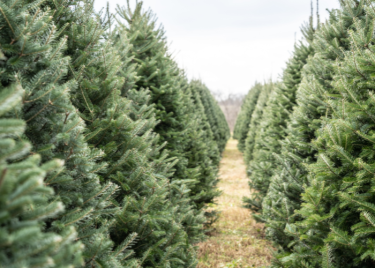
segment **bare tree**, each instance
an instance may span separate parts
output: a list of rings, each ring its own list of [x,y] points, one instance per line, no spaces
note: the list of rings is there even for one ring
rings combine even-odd
[[[241,108],[242,103],[244,99],[245,95],[241,94],[223,94],[223,92],[219,91],[214,91],[216,92],[211,92],[212,94],[218,102],[225,116],[229,126],[232,132],[233,132],[234,126],[238,115]]]

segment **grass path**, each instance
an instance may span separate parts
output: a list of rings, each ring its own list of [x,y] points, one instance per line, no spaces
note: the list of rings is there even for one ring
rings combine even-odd
[[[218,186],[223,193],[217,200],[216,208],[221,211],[221,216],[217,222],[213,226],[214,230],[208,240],[199,244],[199,256],[200,262],[197,268],[220,268],[218,267],[226,268],[239,267],[243,268],[254,267],[262,267],[268,264],[271,258],[269,250],[269,244],[264,238],[263,225],[255,222],[252,218],[248,209],[242,208],[242,196],[249,196],[250,193],[247,181],[245,163],[244,165],[242,153],[237,150],[237,140],[231,139],[227,145],[220,166],[220,182]]]

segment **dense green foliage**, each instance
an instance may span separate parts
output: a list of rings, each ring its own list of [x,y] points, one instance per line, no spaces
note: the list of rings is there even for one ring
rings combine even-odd
[[[275,85],[271,81],[262,85],[261,86],[260,93],[255,107],[253,112],[251,118],[248,128],[248,132],[245,141],[245,149],[244,153],[245,157],[245,162],[247,166],[254,156],[253,155],[254,149],[257,130],[259,130],[259,125],[261,124],[263,113],[270,107],[267,107],[267,102],[270,96],[274,89]]]
[[[193,80],[184,90],[185,94],[191,99],[185,102],[188,106],[188,110],[193,112],[189,112],[189,117],[192,123],[188,131],[189,135],[189,147],[188,152],[189,166],[196,169],[199,179],[196,185],[192,188],[192,192],[196,197],[192,196],[192,201],[193,199],[199,208],[203,208],[204,204],[210,204],[214,203],[214,198],[220,195],[220,193],[216,186],[218,182],[218,167],[220,159],[220,154],[217,141],[214,136],[213,132],[202,103],[204,98],[199,95],[199,91],[203,85],[202,83]],[[216,219],[217,212],[212,210],[210,213],[206,212],[206,215],[209,219],[208,225]],[[229,134],[225,138],[225,144],[229,136]],[[219,128],[218,131],[222,130],[224,128]],[[220,109],[218,105],[214,106]]]
[[[0,98],[0,181],[0,263],[2,267],[66,267],[70,265],[80,265],[82,257],[80,253],[81,244],[73,242],[78,235],[72,227],[61,235],[51,232],[43,232],[42,224],[44,220],[53,218],[64,210],[61,202],[51,202],[43,197],[53,195],[53,190],[42,182],[47,173],[62,167],[62,161],[56,160],[39,165],[41,159],[39,155],[28,156],[31,147],[29,143],[16,139],[23,134],[26,125],[24,121],[13,117],[6,113],[21,103],[23,90],[19,84],[14,84],[5,88],[1,87]],[[5,59],[2,53],[1,60]]]
[[[289,61],[283,75],[281,83],[276,85],[269,98],[263,112],[262,119],[259,125],[259,129],[256,133],[253,148],[253,154],[250,159],[250,152],[251,148],[247,147],[245,154],[250,161],[248,164],[248,172],[250,189],[254,192],[251,197],[245,199],[246,206],[255,212],[260,212],[263,199],[267,193],[270,182],[279,163],[277,159],[273,156],[281,153],[281,145],[279,141],[286,137],[286,125],[293,108],[296,104],[296,92],[302,78],[301,71],[308,57],[313,51],[311,46],[300,43],[296,44],[293,56]],[[311,23],[303,28],[305,37],[309,43],[312,41],[313,29]],[[254,137],[251,132],[248,137]]]
[[[214,140],[215,140],[219,149],[221,154],[224,150],[226,143],[230,136],[230,130],[228,125],[226,122],[225,116],[214,98],[211,94],[209,90],[205,85],[200,82],[196,89],[199,94],[201,101],[203,105],[205,114],[207,118],[214,136]]]
[[[114,201],[121,207],[121,211],[116,216],[117,221],[111,233],[111,237],[115,243],[116,249],[123,251],[128,259],[120,265],[127,267],[135,266],[142,264],[146,266],[164,266],[171,265],[178,266],[177,262],[194,261],[194,256],[184,259],[191,252],[185,231],[175,207],[167,200],[168,194],[168,182],[165,177],[170,173],[171,160],[166,160],[160,164],[163,172],[156,172],[150,159],[150,154],[156,137],[150,130],[156,127],[156,119],[149,116],[147,120],[142,118],[144,113],[153,113],[152,109],[146,105],[143,109],[135,110],[128,99],[121,96],[121,91],[115,89],[128,87],[134,80],[134,68],[128,67],[131,57],[121,59],[118,52],[124,52],[125,56],[129,46],[125,39],[120,40],[121,44],[114,48],[110,39],[106,42],[99,42],[100,35],[91,32],[86,33],[88,41],[79,43],[79,34],[85,32],[82,25],[93,28],[98,22],[83,13],[80,9],[75,9],[73,14],[69,17],[76,16],[75,21],[83,21],[72,29],[66,28],[67,33],[74,31],[71,35],[70,51],[75,52],[71,55],[73,62],[78,58],[85,69],[78,68],[71,74],[75,77],[80,76],[79,84],[80,90],[73,92],[72,99],[85,121],[89,132],[92,133],[87,140],[92,146],[101,148],[105,154],[103,158],[108,166],[102,173],[102,180],[118,184],[121,188],[117,193]],[[91,51],[83,53],[87,45],[91,45]],[[134,99],[140,99],[130,90],[129,94]],[[133,254],[138,260],[129,258]],[[199,219],[195,219],[192,223],[196,224]],[[168,249],[163,251],[167,243]],[[127,251],[133,245],[134,249]],[[121,74],[117,73],[120,68]]]
[[[297,93],[297,105],[291,117],[287,136],[282,143],[283,148],[279,158],[281,165],[275,173],[274,180],[271,184],[269,192],[263,204],[266,216],[270,222],[269,232],[275,234],[275,240],[282,241],[281,245],[286,252],[280,255],[280,260],[288,266],[297,267],[304,263],[309,263],[315,267],[321,267],[323,263],[324,243],[321,242],[327,238],[330,222],[327,218],[328,229],[318,227],[317,223],[323,219],[310,207],[307,212],[298,213],[299,209],[315,199],[306,199],[308,191],[308,186],[314,184],[314,173],[306,169],[306,164],[316,163],[317,159],[316,147],[311,143],[316,138],[322,125],[322,118],[331,116],[327,113],[327,106],[324,99],[334,92],[331,84],[332,78],[335,74],[334,64],[342,59],[341,51],[332,40],[338,40],[343,50],[348,50],[347,31],[353,24],[353,17],[348,15],[353,11],[349,5],[345,11],[336,11],[331,13],[330,19],[316,31],[312,45],[315,51],[314,56],[309,58],[307,63],[303,70],[303,78]],[[341,257],[351,268],[353,264],[351,254],[346,254],[347,259]],[[337,203],[332,203],[325,208],[330,212],[334,205],[341,205]],[[311,230],[311,235],[307,235],[306,230]],[[288,218],[288,221],[284,220],[280,221],[280,218]],[[339,24],[341,32],[336,31]],[[312,216],[310,220],[308,214]]]
[[[193,101],[194,107],[196,114],[202,117],[201,125],[204,131],[204,138],[203,136],[204,142],[209,146],[213,148],[209,150],[210,155],[210,159],[212,160],[215,165],[219,165],[220,159],[218,152],[219,148],[213,133],[211,125],[207,118],[209,114],[207,114],[202,102],[202,98],[200,92],[201,91],[205,90],[206,86],[202,82],[198,80],[191,80],[190,85],[191,97]]]
[[[56,202],[60,200],[67,209],[52,219],[46,219],[46,230],[63,234],[75,227],[78,233],[79,240],[85,245],[83,253],[86,265],[92,266],[99,262],[115,263],[108,252],[112,245],[108,235],[113,220],[105,221],[106,215],[113,215],[118,209],[114,207],[110,201],[117,188],[113,183],[100,184],[98,172],[108,165],[103,161],[99,161],[103,156],[103,152],[96,148],[90,148],[86,141],[85,126],[76,109],[70,101],[70,91],[77,89],[77,81],[73,79],[66,79],[71,58],[62,55],[66,49],[67,38],[60,35],[59,30],[53,22],[53,13],[49,6],[40,6],[41,2],[33,1],[7,1],[1,2],[3,14],[1,18],[1,47],[7,60],[2,66],[1,79],[2,85],[7,85],[17,79],[24,90],[22,102],[24,106],[16,106],[13,111],[16,117],[25,119],[26,124],[25,139],[29,140],[33,148],[33,153],[40,153],[43,164],[56,158],[65,161],[64,167],[48,174],[44,183],[55,189],[56,195],[50,197],[50,202]]]
[[[373,83],[375,3],[369,0],[341,1],[341,9],[331,11],[329,19],[306,37],[308,42],[297,47],[285,70],[282,82],[272,93],[264,109],[259,130],[249,131],[248,139],[255,140],[255,145],[248,149],[253,152],[250,161],[250,186],[257,191],[248,201],[249,207],[257,213],[256,218],[266,223],[268,238],[273,241],[277,251],[272,267],[372,267],[375,260],[373,238],[375,198],[373,191],[373,175],[374,155],[373,151],[374,113]],[[292,73],[297,76],[290,80]]]
[[[136,75],[141,78],[135,82],[135,89],[150,88],[151,102],[155,105],[156,119],[160,121],[153,130],[159,135],[159,147],[166,143],[165,148],[170,156],[178,159],[171,182],[183,180],[187,183],[190,189],[190,197],[198,211],[203,209],[205,204],[213,202],[214,197],[218,196],[219,192],[215,186],[217,182],[217,169],[218,161],[212,162],[212,155],[216,155],[216,160],[219,156],[215,145],[202,139],[206,134],[202,120],[206,120],[210,123],[208,115],[216,119],[217,131],[213,134],[222,132],[223,125],[227,127],[229,133],[229,128],[222,113],[217,113],[220,109],[216,103],[212,103],[213,99],[211,94],[200,96],[200,100],[203,104],[206,99],[210,103],[212,110],[206,112],[207,119],[201,114],[197,116],[189,86],[182,70],[179,69],[168,53],[163,29],[157,25],[152,12],[146,12],[142,10],[142,3],[139,3],[133,12],[129,6],[125,9],[119,7],[119,13],[124,20],[120,25],[122,29],[129,37],[131,47],[130,52],[136,64]],[[225,144],[230,135],[227,135],[219,141]],[[218,122],[222,114],[224,122]]]
[[[254,111],[257,104],[258,99],[262,89],[262,84],[256,83],[250,90],[246,96],[243,103],[239,114],[237,118],[233,133],[233,138],[238,140],[238,149],[242,152],[244,152],[246,138],[249,131],[249,127],[252,117]]]
[[[194,244],[204,238],[203,226],[215,220],[215,213],[204,213],[207,204],[213,203],[220,192],[216,188],[220,155],[229,136],[229,129],[218,105],[203,84],[195,81],[189,82],[168,53],[164,32],[157,25],[152,13],[143,11],[141,2],[133,9],[119,7],[118,23],[114,26],[112,14],[101,17],[93,11],[93,1],[9,1],[0,2],[0,117],[1,138],[0,185],[0,266],[13,267],[195,267],[197,262]]]

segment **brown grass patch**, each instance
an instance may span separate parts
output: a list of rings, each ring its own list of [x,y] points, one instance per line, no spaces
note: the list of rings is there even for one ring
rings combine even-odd
[[[264,226],[253,219],[249,210],[242,207],[242,197],[250,195],[246,174],[246,169],[243,161],[243,157],[237,148],[237,141],[231,139],[227,144],[220,167],[220,182],[218,186],[224,193],[216,200],[218,204],[214,207],[222,212],[219,219],[213,226],[214,230],[208,240],[199,244],[199,263],[198,268],[225,268],[240,267],[244,268],[251,267],[261,267],[269,264],[271,258],[270,247],[270,243],[264,239]]]

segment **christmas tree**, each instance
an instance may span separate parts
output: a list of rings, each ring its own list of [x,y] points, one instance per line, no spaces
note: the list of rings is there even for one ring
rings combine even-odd
[[[212,95],[207,87],[202,83],[201,86],[196,88],[199,94],[204,108],[204,112],[207,118],[214,136],[214,138],[218,146],[220,153],[224,151],[226,143],[230,136],[230,130],[225,118],[224,114],[220,108],[217,102]]]
[[[1,76],[2,85],[6,85],[14,81],[14,73],[24,90],[23,100],[24,106],[16,106],[13,111],[14,115],[25,120],[26,124],[26,129],[24,138],[29,140],[33,147],[32,154],[39,153],[43,164],[55,158],[65,161],[65,166],[48,174],[44,182],[54,189],[56,194],[49,197],[50,202],[61,201],[65,207],[65,212],[51,219],[46,219],[46,230],[63,234],[75,227],[78,233],[77,239],[85,245],[83,254],[85,265],[93,267],[100,263],[106,263],[113,267],[119,267],[119,262],[107,253],[112,250],[112,243],[108,235],[110,226],[115,222],[109,218],[118,211],[110,201],[117,188],[113,183],[100,184],[98,173],[106,167],[106,162],[99,162],[103,156],[103,152],[97,149],[90,149],[86,141],[87,137],[85,125],[70,100],[70,91],[77,89],[77,83],[75,79],[66,79],[71,62],[69,57],[65,57],[67,38],[61,34],[64,28],[59,27],[59,21],[66,7],[59,2],[52,9],[48,2],[34,1],[2,1],[1,44],[4,54],[8,59],[3,65]]]
[[[205,109],[203,105],[201,96],[200,91],[203,91],[206,86],[204,85],[202,81],[198,80],[192,80],[189,85],[190,85],[191,97],[194,105],[193,109],[197,112],[195,114],[200,115],[202,119],[200,124],[204,133],[204,141],[210,148],[208,151],[209,154],[214,166],[218,166],[220,161],[220,152],[213,133],[212,128],[210,124],[206,115]]]
[[[129,37],[132,47],[131,54],[137,64],[136,72],[139,78],[134,88],[138,90],[145,88],[150,89],[151,101],[155,106],[156,117],[160,122],[153,130],[160,136],[159,145],[164,145],[170,156],[178,160],[174,167],[175,171],[171,181],[184,181],[191,190],[190,194],[195,206],[198,210],[202,209],[206,203],[210,203],[217,194],[217,190],[207,191],[216,182],[216,166],[209,160],[214,152],[207,152],[205,143],[200,140],[204,131],[201,124],[197,121],[191,95],[187,90],[188,85],[183,73],[177,66],[169,54],[162,27],[157,28],[157,24],[151,11],[145,12],[142,8],[142,3],[138,3],[133,11],[130,7],[117,9],[123,20],[120,25]],[[196,161],[203,157],[204,161]]]
[[[82,262],[82,243],[76,243],[77,233],[73,227],[66,228],[64,232],[59,234],[52,232],[43,232],[43,221],[56,217],[64,211],[64,205],[57,200],[50,202],[44,196],[53,196],[53,189],[43,184],[46,174],[60,168],[64,162],[57,160],[47,162],[40,166],[40,156],[36,154],[28,157],[31,147],[29,143],[19,139],[23,134],[26,125],[24,121],[14,117],[9,112],[17,106],[21,105],[23,90],[19,84],[12,84],[6,87],[0,86],[0,165],[0,267],[66,267],[79,266]],[[0,51],[0,67],[7,59],[5,55]]]
[[[267,193],[272,178],[275,170],[279,163],[273,156],[280,154],[281,150],[280,140],[284,139],[286,135],[286,126],[293,108],[296,104],[296,92],[302,77],[301,72],[303,67],[306,63],[308,56],[312,54],[313,50],[309,44],[312,42],[312,37],[314,33],[312,15],[310,22],[302,28],[306,42],[300,42],[296,44],[293,56],[289,61],[283,75],[281,84],[276,85],[270,96],[268,102],[262,116],[262,119],[255,137],[253,153],[253,158],[249,165],[248,171],[249,175],[249,183],[252,194],[250,198],[246,198],[245,202],[247,207],[254,211],[259,212],[261,211],[263,199]],[[258,218],[257,214],[253,215]]]
[[[204,111],[202,100],[198,94],[201,87],[206,87],[200,82],[195,81],[195,87],[193,80],[189,85],[186,78],[182,81],[186,85],[183,87],[185,95],[190,98],[185,101],[186,113],[189,113],[190,123],[187,133],[190,137],[186,153],[189,160],[189,167],[193,170],[194,168],[197,173],[194,177],[197,182],[192,188],[192,199],[197,205],[198,210],[202,210],[205,209],[207,204],[214,204],[214,198],[220,195],[220,192],[216,186],[218,182],[218,167],[220,159],[220,155],[217,143],[211,130],[211,127]],[[208,219],[207,225],[211,225],[217,218],[217,212],[213,210],[205,210],[205,214]]]
[[[263,219],[267,222],[268,230],[268,236],[279,246],[280,252],[278,259],[275,263],[276,267],[284,266],[289,267],[324,267],[327,254],[332,254],[331,249],[325,250],[323,241],[327,236],[327,227],[321,228],[323,222],[330,222],[329,218],[322,217],[321,211],[315,209],[316,204],[307,204],[311,202],[316,202],[318,195],[311,195],[312,190],[305,187],[316,185],[313,179],[314,175],[306,170],[306,164],[316,164],[316,146],[310,144],[317,136],[323,123],[321,118],[331,115],[327,114],[328,105],[324,102],[325,98],[334,92],[331,82],[336,73],[334,69],[335,62],[343,59],[343,51],[347,50],[349,44],[347,30],[353,26],[353,17],[362,15],[363,9],[358,2],[352,2],[343,6],[341,10],[331,10],[329,20],[316,31],[312,45],[315,52],[314,56],[309,58],[302,72],[302,81],[297,92],[297,104],[290,119],[287,130],[287,136],[282,142],[281,154],[274,154],[280,164],[275,171],[266,197],[263,202]],[[299,210],[302,204],[305,209]],[[324,195],[331,196],[327,191]]]
[[[309,260],[312,264],[321,263],[325,266],[352,267],[373,267],[374,258],[372,254],[374,248],[372,242],[372,221],[374,196],[371,192],[372,184],[370,179],[373,165],[373,157],[369,150],[372,145],[372,115],[373,111],[372,86],[371,80],[373,60],[369,56],[372,50],[374,11],[372,1],[351,1],[342,6],[342,11],[346,18],[355,23],[350,28],[347,35],[350,46],[343,56],[333,64],[333,76],[332,89],[326,89],[323,94],[326,107],[326,116],[322,118],[322,126],[317,132],[317,136],[313,143],[317,151],[317,162],[308,166],[310,184],[303,195],[305,202],[299,212],[305,219],[297,225],[301,234],[305,228],[315,231],[303,238],[322,256],[316,259]],[[318,203],[316,196],[321,196]]]
[[[236,121],[234,130],[233,137],[239,141],[237,146],[240,151],[244,153],[246,137],[249,131],[249,127],[252,117],[254,111],[257,104],[258,99],[262,89],[262,84],[256,83],[250,90],[246,96],[244,101],[241,107],[241,110]]]
[[[193,215],[185,197],[188,191],[185,186],[177,183],[171,184],[164,174],[170,174],[174,159],[162,154],[164,167],[161,161],[154,163],[150,160],[152,155],[158,154],[160,147],[155,147],[157,136],[151,131],[158,124],[154,117],[154,107],[147,105],[148,91],[140,91],[138,95],[131,87],[136,81],[132,58],[129,54],[130,48],[126,38],[107,32],[102,23],[94,14],[91,5],[87,4],[64,10],[63,18],[74,19],[75,23],[65,29],[65,33],[69,35],[68,52],[72,59],[70,76],[76,78],[78,85],[77,89],[72,91],[71,98],[87,125],[86,141],[94,148],[99,148],[104,152],[103,159],[107,164],[107,168],[100,171],[101,181],[105,183],[116,183],[120,188],[111,202],[121,210],[115,215],[116,220],[111,227],[110,234],[115,246],[113,252],[107,254],[108,258],[117,259],[122,267],[143,267],[192,265],[196,262],[195,254],[182,222],[188,220],[192,228],[201,229],[203,218],[199,212]],[[172,188],[180,191],[180,207],[171,201],[172,197],[170,193]],[[59,23],[63,25],[67,23],[61,19]],[[133,102],[128,97],[132,98]]]
[[[267,104],[268,99],[275,86],[273,82],[269,81],[268,83],[264,83],[261,90],[258,98],[257,103],[252,114],[245,142],[245,149],[244,154],[247,167],[249,163],[253,158],[253,154],[255,142],[256,134],[259,126],[261,122],[262,117],[265,110],[268,109]],[[252,171],[248,171],[248,173],[250,172]]]

